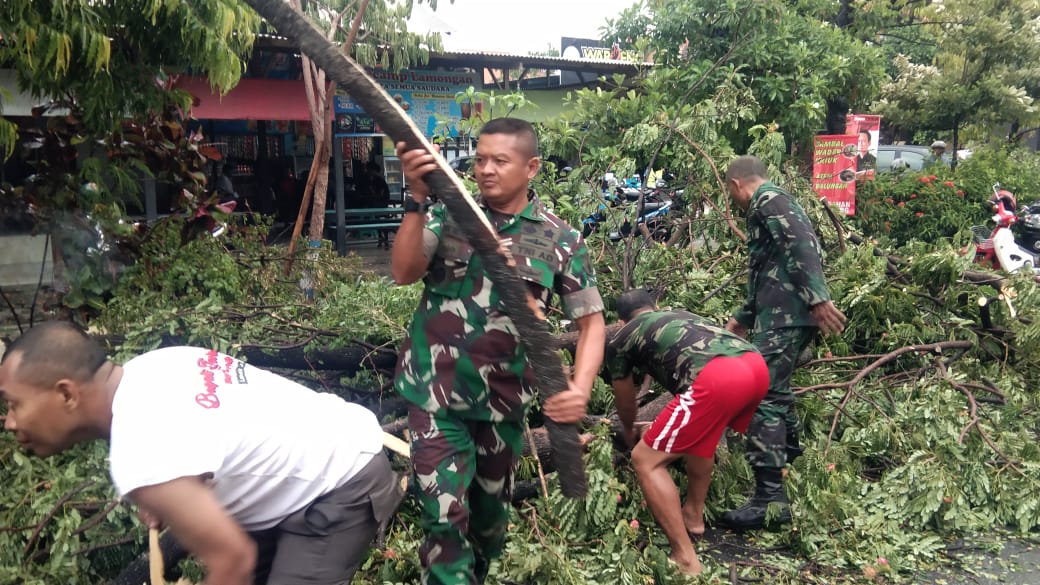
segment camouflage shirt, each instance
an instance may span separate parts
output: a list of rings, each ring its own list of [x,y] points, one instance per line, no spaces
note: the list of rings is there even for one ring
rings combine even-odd
[[[815,327],[816,323],[810,313],[811,306],[830,300],[821,260],[821,250],[814,228],[800,205],[792,196],[767,181],[752,196],[747,214],[748,250],[750,269],[745,303],[733,316],[741,325],[763,331],[785,327]]]
[[[443,205],[435,205],[428,214],[424,234],[424,248],[431,260],[424,280],[426,287],[399,353],[395,389],[408,400],[428,412],[450,411],[465,418],[494,421],[520,419],[533,396],[534,376],[512,320],[504,311],[500,295],[486,274],[482,262]],[[586,247],[579,234],[545,208],[532,193],[529,204],[517,215],[497,214],[481,206],[516,260],[518,275],[525,281],[543,312],[547,312],[553,292],[559,295],[564,314],[572,320],[604,310]]]
[[[612,380],[625,379],[636,370],[650,375],[673,394],[685,392],[710,360],[718,356],[736,356],[757,350],[747,341],[715,325],[701,317],[683,310],[660,310],[638,314],[612,337],[608,344],[605,361]]]

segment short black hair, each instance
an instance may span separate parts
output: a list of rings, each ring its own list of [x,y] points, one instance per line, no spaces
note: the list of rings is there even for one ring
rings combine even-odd
[[[865,129],[861,129],[863,130],[859,130],[859,134],[864,134],[868,137],[868,141],[872,141],[872,137],[870,132]]]
[[[655,309],[655,302],[649,291],[644,288],[629,289],[617,298],[616,303],[616,308],[621,320],[628,321],[641,309]]]
[[[480,130],[480,135],[489,134],[505,134],[520,137],[529,142],[530,149],[529,153],[531,157],[539,157],[539,149],[537,133],[532,124],[528,121],[517,118],[504,117],[494,119],[486,123]]]
[[[756,177],[764,179],[767,177],[767,171],[765,165],[759,158],[749,155],[745,155],[737,158],[732,161],[726,171],[726,180],[736,179],[741,180],[747,179],[751,177]]]
[[[41,388],[47,388],[65,378],[84,383],[91,379],[97,370],[109,360],[103,347],[88,336],[84,330],[69,321],[49,321],[35,326],[17,338],[7,347],[0,365],[16,354],[22,355],[16,375],[18,379],[27,384]]]

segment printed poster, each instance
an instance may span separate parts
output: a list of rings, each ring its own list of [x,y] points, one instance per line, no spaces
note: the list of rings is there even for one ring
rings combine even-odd
[[[874,179],[876,165],[877,149],[879,142],[881,115],[847,114],[845,134],[857,136],[857,153],[856,160],[857,166],[856,170],[858,180]]]
[[[456,94],[465,91],[471,86],[483,87],[477,73],[416,70],[391,71],[382,69],[370,69],[369,72],[407,113],[426,136],[433,136],[438,123],[437,116],[448,119],[453,137],[457,132],[455,125],[458,120],[471,117],[472,110],[481,105],[460,104],[456,102]],[[364,116],[364,112],[344,90],[337,90],[334,105],[337,118]],[[354,133],[360,133],[354,121]],[[344,121],[343,127],[350,126],[349,122]],[[337,129],[337,133],[346,134]]]
[[[812,186],[818,195],[836,206],[847,215],[855,215],[856,162],[858,145],[857,135],[824,135],[815,137]]]

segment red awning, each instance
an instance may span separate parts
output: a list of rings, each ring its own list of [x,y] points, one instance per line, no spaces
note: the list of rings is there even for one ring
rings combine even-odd
[[[311,121],[303,80],[283,80],[256,78],[244,78],[226,95],[222,97],[212,92],[208,79],[196,77],[184,77],[178,83],[178,87],[189,92],[197,98],[192,110],[192,116],[197,119],[248,120],[282,120]]]

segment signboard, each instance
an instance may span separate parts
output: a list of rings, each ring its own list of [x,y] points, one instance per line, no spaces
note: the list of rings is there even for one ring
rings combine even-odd
[[[642,57],[637,51],[629,49],[622,49],[619,42],[614,42],[610,47],[600,40],[565,37],[561,37],[561,57],[571,59],[618,60],[639,63],[643,61]]]
[[[382,69],[370,69],[369,72],[408,114],[426,136],[433,136],[438,117],[447,119],[454,135],[455,123],[469,114],[469,104],[456,104],[456,95],[472,86],[480,88],[482,84],[476,73],[416,70],[391,71]],[[337,120],[337,134],[347,134],[340,131],[338,121],[341,115],[364,116],[363,111],[344,90],[337,90],[334,103]],[[355,134],[366,133],[360,128],[368,128],[369,133],[379,131],[366,116],[367,120],[355,119],[353,123]]]
[[[858,143],[856,135],[817,135],[814,142],[813,188],[820,197],[835,205],[847,215],[855,215],[856,159]]]
[[[881,115],[847,114],[845,134],[857,137],[856,171],[858,179],[873,179],[875,174],[877,151],[879,136]]]

